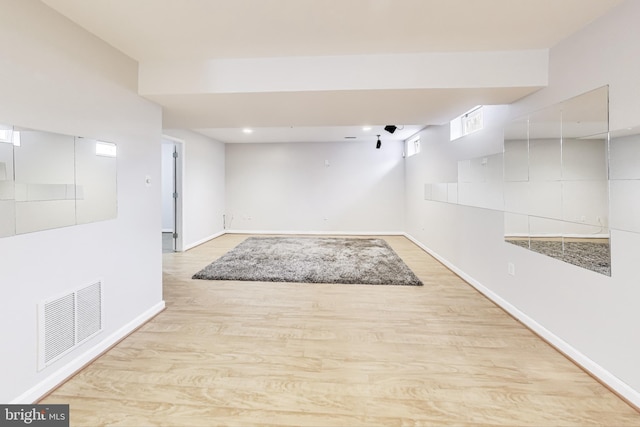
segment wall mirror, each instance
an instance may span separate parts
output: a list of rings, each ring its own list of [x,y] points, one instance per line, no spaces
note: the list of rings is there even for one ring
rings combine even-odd
[[[0,124],[0,237],[10,236],[15,234],[15,191],[14,180],[13,143],[12,139],[13,135],[13,130],[12,126],[4,125]]]
[[[117,148],[115,144],[82,137],[76,137],[75,151],[76,189],[76,224],[81,224],[117,218],[117,166],[116,162]]]
[[[503,207],[503,191],[504,184],[503,173],[504,153],[497,153],[481,157],[457,161],[457,182],[441,183],[428,183],[424,185],[424,199],[427,200],[502,211]]]
[[[640,233],[640,166],[640,127],[636,127],[610,132],[610,201],[611,207],[610,228],[619,230]]]
[[[0,237],[111,219],[117,217],[116,168],[116,144],[67,135],[0,124]]]
[[[458,161],[458,203],[462,205],[498,210],[502,210],[503,204],[503,153],[498,153],[481,157]]]
[[[611,275],[609,219],[609,171],[608,152],[609,148],[608,87],[602,87],[512,121],[505,129],[504,150],[504,183],[505,241],[605,275]]]

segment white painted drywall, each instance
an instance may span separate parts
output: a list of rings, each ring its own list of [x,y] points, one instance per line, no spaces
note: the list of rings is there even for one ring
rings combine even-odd
[[[187,249],[201,243],[223,232],[224,228],[223,220],[225,193],[225,144],[216,141],[197,133],[185,130],[165,129],[164,134],[178,139],[184,142],[183,152],[184,172],[182,191],[183,224],[182,228],[183,238],[183,247]]]
[[[160,158],[161,108],[136,95],[137,66],[131,60],[35,0],[0,0],[0,10],[10,11],[11,18],[4,21],[0,30],[0,122],[118,143],[118,219],[0,238],[0,327],[2,339],[0,358],[0,402],[33,399],[60,380],[60,371],[69,372],[69,364],[102,348],[108,338],[141,319],[140,315],[162,307],[160,211]],[[104,331],[44,370],[37,372],[37,303],[90,283],[99,278],[104,282],[103,308]],[[147,174],[151,179],[151,186],[144,185]]]
[[[503,212],[424,200],[424,184],[430,182],[452,182],[455,163],[462,157],[454,144],[448,142],[446,127],[425,129],[421,135],[422,152],[406,160],[406,187],[407,233],[514,309],[518,310],[535,323],[540,331],[546,330],[570,353],[577,354],[581,362],[590,365],[636,403],[640,403],[640,371],[637,366],[640,355],[638,328],[640,321],[637,256],[640,245],[640,234],[616,230],[611,232],[612,276],[607,277],[503,242],[504,216]],[[550,53],[550,86],[511,106],[512,118],[607,84],[610,85],[610,115],[612,129],[638,125],[640,121],[640,87],[637,83],[640,72],[640,29],[636,22],[640,15],[640,1],[626,1],[610,13],[556,46]],[[465,149],[468,158],[494,153],[502,142],[490,136],[490,131],[482,131]],[[507,274],[507,263],[514,263],[516,276]],[[500,125],[500,120],[494,120],[493,125]]]
[[[378,150],[373,142],[317,143],[300,143],[232,144],[227,146],[226,159],[226,211],[228,219],[228,226],[231,230],[252,231],[323,232],[402,232],[404,222],[403,193],[403,143],[399,141],[387,142],[383,139],[382,148]]]

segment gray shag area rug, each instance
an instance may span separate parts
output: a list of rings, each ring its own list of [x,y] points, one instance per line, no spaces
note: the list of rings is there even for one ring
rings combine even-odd
[[[193,279],[280,282],[391,285],[421,286],[423,284],[383,239],[292,237],[250,237],[227,253],[194,275]]]

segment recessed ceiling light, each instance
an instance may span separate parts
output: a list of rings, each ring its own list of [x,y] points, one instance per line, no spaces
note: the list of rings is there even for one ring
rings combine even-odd
[[[370,131],[372,128],[369,126],[365,126],[361,129],[364,131]]]
[[[254,133],[253,132],[253,130],[248,128],[244,128],[243,131],[243,133],[248,134]]]

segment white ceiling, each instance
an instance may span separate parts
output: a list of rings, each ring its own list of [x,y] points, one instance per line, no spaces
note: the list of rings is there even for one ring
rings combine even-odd
[[[199,64],[205,69],[218,60],[235,59],[328,57],[336,58],[406,54],[526,51],[549,48],[617,5],[620,0],[186,0],[41,0],[46,4],[138,62],[147,71],[168,63]],[[382,135],[387,138],[404,139],[427,125],[442,124],[478,104],[510,103],[540,88],[540,84],[505,84],[502,88],[494,83],[444,86],[435,83],[406,88],[398,78],[394,87],[371,84],[352,91],[320,76],[309,87],[285,90],[244,90],[221,94],[209,80],[190,92],[156,86],[153,93],[140,93],[163,106],[164,127],[192,129],[225,142],[339,141],[348,136],[374,140],[381,127],[388,124],[404,127],[405,131]],[[248,88],[261,70],[245,76]],[[175,80],[187,80],[189,73],[175,73]],[[372,133],[361,131],[364,125],[375,126]],[[250,134],[241,133],[245,126],[255,130]]]

